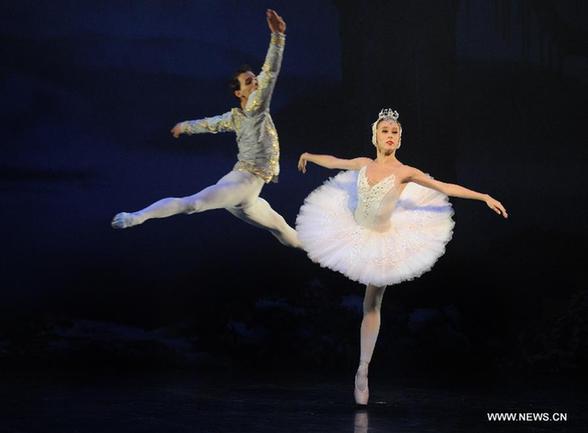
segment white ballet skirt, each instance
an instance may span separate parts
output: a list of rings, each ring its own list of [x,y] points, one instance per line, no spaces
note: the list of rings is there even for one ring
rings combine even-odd
[[[432,268],[437,259],[444,254],[446,244],[451,239],[454,223],[452,219],[453,211],[447,197],[443,193],[409,182],[404,188],[396,182],[394,175],[388,176],[373,186],[369,185],[366,175],[366,166],[360,170],[342,172],[329,179],[306,198],[296,221],[296,230],[301,243],[310,258],[322,266],[340,272],[352,280],[368,285],[387,286],[418,277]]]

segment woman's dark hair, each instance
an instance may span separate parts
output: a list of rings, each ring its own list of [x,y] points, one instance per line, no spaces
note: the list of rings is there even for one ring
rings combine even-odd
[[[231,94],[238,90],[240,90],[240,83],[238,79],[238,76],[243,73],[246,72],[252,71],[252,69],[249,65],[245,64],[239,67],[233,74],[229,84],[231,90]]]

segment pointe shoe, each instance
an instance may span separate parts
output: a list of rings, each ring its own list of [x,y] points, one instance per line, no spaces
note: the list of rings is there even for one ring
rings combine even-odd
[[[367,372],[367,368],[362,369],[361,366],[357,372],[355,377],[355,381],[354,396],[355,400],[358,405],[367,405],[369,397],[368,379]]]
[[[138,224],[138,223],[132,213],[122,212],[115,215],[111,223],[112,228],[117,229],[124,229]]]

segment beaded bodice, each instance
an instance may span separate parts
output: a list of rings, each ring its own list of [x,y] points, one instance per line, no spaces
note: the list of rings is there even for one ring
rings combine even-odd
[[[400,194],[400,192],[394,175],[388,176],[382,179],[374,185],[369,184],[366,173],[366,165],[359,170],[357,181],[357,205],[354,214],[355,220],[361,225],[376,231],[384,231],[390,229],[390,218]]]

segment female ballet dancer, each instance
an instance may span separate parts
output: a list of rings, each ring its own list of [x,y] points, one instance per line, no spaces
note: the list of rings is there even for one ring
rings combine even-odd
[[[396,150],[400,147],[402,131],[396,110],[383,109],[372,126],[372,142],[378,151],[375,159],[366,158],[342,159],[327,155],[301,154],[298,165],[299,170],[305,174],[308,161],[327,168],[347,170],[328,180],[307,197],[297,217],[296,228],[300,242],[312,260],[323,266],[342,273],[350,279],[366,285],[360,334],[360,360],[355,379],[354,397],[358,404],[365,405],[369,401],[368,369],[379,332],[381,303],[386,286],[415,278],[430,270],[436,261],[445,252],[445,244],[451,239],[453,226],[451,205],[448,201],[447,196],[483,201],[499,215],[507,218],[507,212],[501,203],[487,194],[476,192],[458,185],[445,183],[434,179],[418,169],[401,163],[396,156]]]
[[[111,223],[114,229],[123,229],[138,225],[152,218],[164,218],[179,214],[189,214],[223,208],[235,216],[257,227],[266,229],[284,245],[299,248],[299,243],[294,229],[263,199],[259,195],[265,183],[277,182],[279,171],[279,145],[278,136],[269,111],[271,98],[280,69],[285,43],[286,22],[274,10],[268,9],[266,13],[266,20],[271,33],[270,45],[261,72],[257,77],[250,69],[238,69],[231,83],[235,96],[240,100],[240,107],[218,116],[178,123],[170,131],[175,138],[182,134],[214,133],[232,131],[236,133],[239,152],[238,161],[234,168],[214,185],[208,187],[193,195],[179,198],[164,198],[139,211],[133,212],[122,212],[115,215]]]

